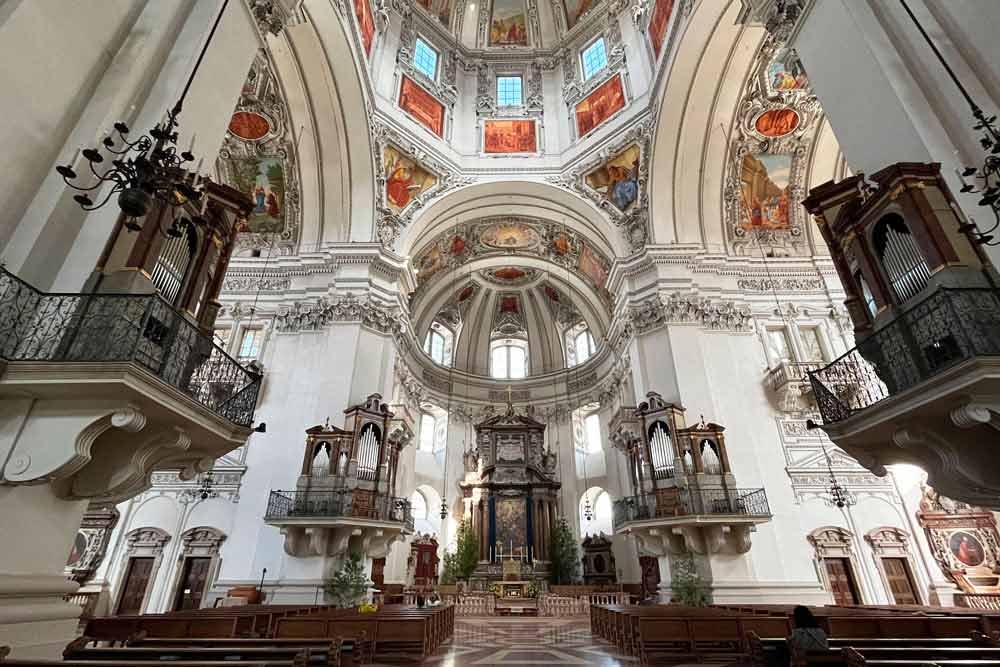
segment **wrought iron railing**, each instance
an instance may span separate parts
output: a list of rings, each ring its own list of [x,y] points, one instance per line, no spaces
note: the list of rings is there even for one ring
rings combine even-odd
[[[629,522],[665,518],[675,519],[679,517],[695,515],[736,515],[750,517],[766,517],[771,515],[765,490],[761,488],[751,489],[718,489],[680,490],[679,501],[671,504],[667,511],[662,512],[658,511],[657,498],[654,494],[627,497],[614,502],[612,521],[615,529]]]
[[[8,361],[63,362],[133,362],[216,413],[241,426],[251,426],[260,384],[260,375],[240,365],[158,295],[85,293],[81,294],[42,293],[0,267],[0,357]]]
[[[898,316],[893,322],[866,338],[855,348],[824,368],[809,373],[810,382],[824,422],[828,424],[841,421],[885,399],[910,389],[960,362],[974,357],[1000,355],[1000,294],[992,289],[940,288],[937,292]]]
[[[275,520],[295,518],[356,518],[403,523],[408,531],[413,531],[413,519],[410,501],[403,498],[384,496],[377,497],[373,505],[355,506],[352,502],[352,491],[287,491],[277,490],[271,491],[265,516],[265,520]]]

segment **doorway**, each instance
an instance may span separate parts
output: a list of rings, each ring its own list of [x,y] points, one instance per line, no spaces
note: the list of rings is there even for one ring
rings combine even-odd
[[[829,557],[823,559],[831,592],[834,598],[835,603],[839,605],[855,605],[861,602],[854,580],[851,564],[848,558]]]
[[[375,587],[382,590],[384,583],[384,570],[386,562],[386,558],[377,558],[372,560],[371,579]]]
[[[135,615],[141,613],[155,560],[153,557],[131,557],[128,563],[122,591],[116,611],[116,615]]]
[[[639,556],[641,575],[642,595],[643,599],[651,597],[655,599],[659,596],[658,588],[661,581],[658,560],[655,556]]]
[[[207,557],[186,557],[184,561],[181,575],[175,595],[173,607],[173,611],[196,609],[200,608],[207,582],[211,559]]]
[[[912,574],[906,559],[895,557],[887,557],[882,559],[883,569],[895,604],[910,604],[915,605],[920,604],[913,581]]]

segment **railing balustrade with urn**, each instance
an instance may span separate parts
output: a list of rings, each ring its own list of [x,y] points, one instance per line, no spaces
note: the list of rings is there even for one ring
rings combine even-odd
[[[126,362],[133,363],[217,414],[240,426],[251,426],[262,376],[243,366],[215,344],[184,316],[156,294],[56,293],[41,292],[0,267],[0,357],[9,362]]]
[[[355,506],[352,502],[353,492],[349,490],[339,491],[279,491],[271,491],[265,516],[265,520],[332,518],[353,518],[402,523],[408,531],[412,532],[414,524],[411,505],[409,499],[387,496],[376,497],[372,506]]]
[[[964,288],[939,288],[934,294],[900,314],[889,324],[867,337],[854,348],[824,368],[809,372],[809,379],[824,423],[830,424],[842,421],[863,410],[912,388],[962,362],[976,357],[1000,355],[1000,292],[992,289]]]
[[[749,517],[770,517],[770,511],[765,490],[761,488],[753,489],[735,489],[706,489],[694,490],[680,489],[677,498],[677,502],[666,505],[657,504],[657,494],[647,494],[623,498],[613,502],[613,524],[616,529],[629,522],[644,521],[660,518],[674,518],[679,516],[700,515],[733,515]]]
[[[1000,611],[1000,594],[996,593],[956,593],[954,596],[954,602],[956,606],[969,608],[980,609],[995,610]]]

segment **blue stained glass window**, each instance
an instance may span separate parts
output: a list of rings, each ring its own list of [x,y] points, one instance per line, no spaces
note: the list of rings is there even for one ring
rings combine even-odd
[[[497,78],[497,98],[499,106],[519,106],[523,104],[522,91],[522,80],[520,76],[502,76]]]
[[[585,80],[589,79],[608,64],[605,42],[603,38],[598,38],[585,49],[582,54],[583,71]]]
[[[421,39],[417,37],[414,53],[413,63],[416,69],[432,79],[436,79],[436,73],[438,54],[434,49]]]

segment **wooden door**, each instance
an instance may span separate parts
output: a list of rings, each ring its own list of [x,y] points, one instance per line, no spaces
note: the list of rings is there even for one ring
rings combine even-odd
[[[211,558],[207,557],[189,557],[184,560],[181,577],[176,591],[173,609],[175,611],[194,609],[199,609],[206,586]]]
[[[639,558],[641,573],[642,592],[643,598],[651,597],[656,598],[658,595],[658,587],[661,581],[658,560],[656,557],[646,556],[640,556]]]
[[[836,604],[841,605],[851,605],[860,603],[860,598],[855,587],[851,565],[849,560],[845,558],[824,558],[823,560],[831,590]]]
[[[907,561],[903,558],[882,558],[882,565],[888,581],[891,594],[896,604],[920,604]]]
[[[386,562],[385,558],[372,559],[371,580],[376,588],[382,589],[384,582],[384,569]]]
[[[123,590],[120,597],[116,614],[125,615],[140,614],[150,580],[155,559],[151,557],[134,557],[129,560],[123,585]]]

